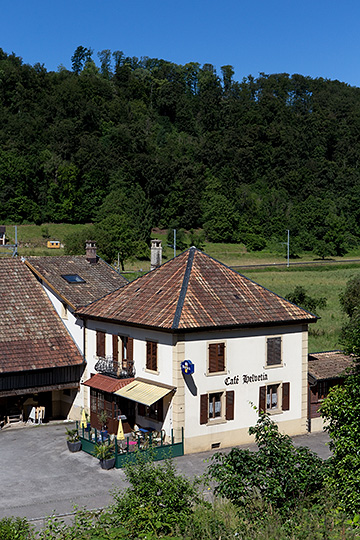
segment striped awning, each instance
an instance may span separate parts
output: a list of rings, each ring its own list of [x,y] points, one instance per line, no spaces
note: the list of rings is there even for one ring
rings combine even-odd
[[[116,391],[115,394],[133,401],[149,406],[161,399],[170,393],[175,391],[176,387],[161,384],[146,380],[137,378],[126,386]]]

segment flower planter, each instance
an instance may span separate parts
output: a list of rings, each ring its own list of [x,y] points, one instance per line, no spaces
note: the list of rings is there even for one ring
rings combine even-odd
[[[67,440],[67,445],[70,452],[77,452],[81,450],[81,441],[72,442],[68,441]]]
[[[114,467],[115,463],[115,457],[107,459],[100,459],[100,465],[102,469],[108,470]]]

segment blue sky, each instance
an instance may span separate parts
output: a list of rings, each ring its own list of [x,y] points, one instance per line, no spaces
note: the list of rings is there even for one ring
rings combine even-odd
[[[250,74],[255,77],[260,73],[294,73],[343,81],[354,86],[360,86],[359,60],[360,56],[360,2],[356,0],[303,0],[299,3],[292,0],[221,0],[184,0],[180,2],[157,0],[151,1],[137,0],[65,0],[58,2],[51,0],[12,0],[2,3],[0,21],[0,47],[7,53],[13,52],[29,64],[43,63],[48,70],[56,70],[61,63],[70,70],[72,55],[77,46],[91,47],[95,51],[93,57],[97,61],[96,53],[102,49],[121,50],[128,56],[145,56],[161,58],[180,64],[192,61],[213,64],[219,74],[221,65],[229,64],[235,67],[235,79],[239,80]]]

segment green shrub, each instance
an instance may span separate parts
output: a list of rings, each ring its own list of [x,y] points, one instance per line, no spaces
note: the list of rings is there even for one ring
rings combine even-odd
[[[237,448],[233,448],[228,454],[220,453],[214,454],[208,472],[210,479],[216,481],[215,493],[227,498],[239,506],[253,505],[256,499],[271,505],[272,507],[287,510],[305,499],[310,495],[316,495],[323,487],[326,467],[321,459],[305,447],[294,447],[290,437],[280,433],[277,425],[273,422],[268,414],[261,412],[257,424],[249,429],[249,433],[255,435],[255,441],[259,447],[257,452]]]
[[[259,251],[263,250],[266,246],[266,240],[262,236],[255,234],[251,233],[247,233],[241,238],[239,240],[244,243],[248,251]]]
[[[113,515],[118,519],[117,523],[125,524],[133,533],[135,539],[139,533],[156,535],[165,534],[173,534],[178,530],[183,531],[193,512],[193,506],[199,499],[195,483],[182,476],[177,475],[172,460],[167,460],[160,464],[156,464],[139,455],[136,463],[128,465],[124,470],[131,487],[123,492],[115,494],[115,504],[113,508]]]
[[[11,517],[7,518],[0,519],[0,540],[30,540],[34,538],[31,527],[25,518],[18,518]]]

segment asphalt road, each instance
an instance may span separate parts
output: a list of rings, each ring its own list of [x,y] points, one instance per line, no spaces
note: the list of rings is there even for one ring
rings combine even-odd
[[[113,499],[111,492],[123,489],[128,485],[123,470],[117,469],[106,471],[101,469],[97,460],[84,452],[72,453],[67,450],[65,431],[66,424],[52,424],[19,428],[12,427],[0,431],[0,518],[14,516],[24,517],[36,521],[38,526],[42,526],[41,521],[51,515],[65,515],[73,512],[75,505],[79,508],[95,509],[110,505]],[[188,455],[173,460],[180,474],[191,477],[203,474],[207,467],[207,461],[216,450]],[[331,454],[327,445],[329,438],[323,433],[298,436],[293,438],[295,445],[303,445],[309,447],[325,459]]]

